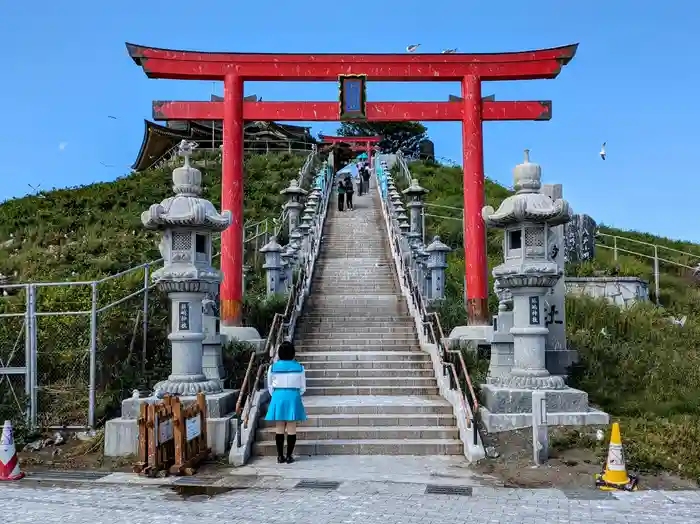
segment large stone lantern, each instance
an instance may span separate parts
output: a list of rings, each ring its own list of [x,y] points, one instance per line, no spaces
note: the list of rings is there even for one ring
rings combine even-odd
[[[307,191],[300,187],[297,180],[292,179],[288,187],[279,192],[284,195],[288,200],[284,207],[288,214],[288,230],[290,233],[298,227],[301,211],[304,207],[302,201],[305,195],[307,195]]]
[[[567,425],[604,424],[608,421],[607,415],[588,406],[588,399],[585,392],[567,387],[562,376],[550,374],[545,365],[545,348],[548,332],[544,307],[545,297],[563,275],[562,269],[547,249],[551,228],[568,222],[572,214],[568,203],[562,199],[554,200],[541,192],[541,166],[529,162],[529,153],[526,149],[524,162],[514,168],[514,186],[516,193],[504,200],[496,212],[491,206],[483,207],[482,214],[487,226],[504,229],[504,262],[492,270],[500,302],[497,328],[492,338],[492,360],[487,383],[482,385],[483,402],[481,416],[487,431],[494,432],[526,427],[532,425],[532,405],[533,391],[546,390],[547,419],[550,424]],[[512,362],[509,350],[508,334],[512,336]],[[508,311],[508,303],[512,300],[512,318]]]
[[[164,267],[154,272],[152,277],[160,290],[166,292],[171,303],[171,332],[168,336],[172,347],[172,372],[168,379],[157,384],[153,390],[157,392],[178,395],[193,395],[199,392],[215,393],[221,391],[220,381],[207,379],[202,370],[202,343],[205,338],[202,326],[202,302],[207,293],[215,293],[222,279],[222,272],[212,267],[212,233],[224,231],[233,222],[229,210],[220,215],[211,202],[200,197],[202,190],[202,176],[200,171],[190,165],[193,143],[183,141],[180,145],[179,155],[184,157],[184,166],[175,169],[172,176],[174,196],[152,206],[142,214],[141,219],[145,228],[163,231],[159,247],[164,260]]]
[[[487,226],[504,229],[504,263],[494,268],[493,275],[502,288],[507,288],[513,296],[514,324],[510,331],[514,338],[514,362],[509,375],[503,379],[508,386],[516,387],[557,389],[566,386],[561,376],[551,376],[545,365],[545,344],[549,331],[545,324],[544,298],[564,274],[556,262],[551,260],[547,248],[550,228],[568,222],[572,214],[568,203],[564,199],[553,200],[541,192],[541,166],[529,162],[529,153],[526,149],[524,163],[514,167],[514,187],[517,193],[505,199],[497,211],[488,206],[483,209],[482,214]]]

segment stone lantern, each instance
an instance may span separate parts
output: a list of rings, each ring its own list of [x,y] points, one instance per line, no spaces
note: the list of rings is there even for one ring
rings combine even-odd
[[[141,215],[144,227],[164,232],[159,247],[164,260],[164,267],[154,272],[152,276],[159,289],[166,292],[171,302],[171,332],[168,336],[172,347],[172,373],[168,379],[157,384],[154,391],[178,395],[194,395],[199,392],[221,392],[220,381],[207,379],[202,370],[202,343],[205,338],[202,327],[202,303],[207,293],[214,292],[222,280],[222,273],[211,266],[212,250],[211,233],[225,231],[233,221],[229,211],[219,214],[211,202],[200,197],[202,176],[200,171],[190,165],[193,143],[183,141],[180,145],[180,156],[184,157],[184,166],[174,169],[172,177],[175,196],[153,205]]]
[[[288,214],[289,233],[298,227],[300,213],[304,206],[301,201],[308,192],[300,187],[297,180],[291,180],[289,186],[279,193],[288,197],[288,201],[284,207]]]
[[[547,246],[551,228],[565,223],[571,219],[571,211],[567,202],[561,199],[554,200],[541,192],[541,166],[529,162],[529,153],[526,149],[524,162],[514,168],[514,184],[515,194],[505,199],[496,212],[490,205],[483,208],[482,215],[487,226],[504,230],[504,262],[492,270],[497,283],[502,305],[499,310],[507,308],[508,295],[512,296],[513,311],[510,332],[512,336],[513,354],[512,367],[506,372],[508,354],[498,354],[499,362],[492,362],[491,370],[496,376],[490,375],[482,388],[484,399],[481,415],[487,431],[500,431],[532,426],[532,391],[546,390],[547,413],[549,423],[561,425],[607,423],[607,414],[589,408],[586,393],[567,387],[562,376],[549,374],[545,364],[545,348],[548,332],[544,312],[544,298],[563,275],[562,269],[551,257]]]
[[[423,238],[423,209],[424,207],[423,198],[429,191],[419,185],[417,179],[412,179],[411,185],[402,192],[409,199],[407,206],[410,210],[410,217],[411,233],[422,240]]]
[[[284,275],[283,273],[284,291],[286,292],[290,292],[292,287],[293,281],[294,255],[295,256],[293,248],[288,244],[285,248],[281,253],[281,259],[283,267]]]
[[[293,262],[295,267],[301,263],[303,257],[302,248],[302,244],[303,236],[298,227],[290,233],[289,238],[289,246],[293,249],[294,257]]]
[[[517,193],[505,199],[497,211],[487,205],[482,213],[487,226],[504,229],[504,263],[494,268],[493,273],[500,286],[509,290],[513,297],[514,323],[511,333],[514,338],[514,363],[506,382],[509,386],[518,387],[555,389],[564,387],[564,380],[558,376],[551,376],[545,365],[545,344],[549,330],[545,325],[544,312],[544,298],[564,274],[558,264],[551,260],[547,248],[550,228],[568,222],[572,216],[568,203],[561,199],[554,201],[541,191],[541,166],[529,162],[529,152],[525,150],[525,162],[514,169],[514,187]]]
[[[272,236],[269,242],[259,250],[265,257],[265,262],[262,267],[266,270],[267,288],[267,294],[268,296],[283,292],[284,278],[283,272],[284,270],[281,255],[283,248],[278,244],[275,236]]]
[[[446,260],[447,255],[451,250],[448,246],[441,242],[439,236],[435,236],[432,242],[425,250],[429,256],[426,266],[428,271],[430,287],[428,294],[431,300],[439,300],[444,299],[445,270],[448,266]]]

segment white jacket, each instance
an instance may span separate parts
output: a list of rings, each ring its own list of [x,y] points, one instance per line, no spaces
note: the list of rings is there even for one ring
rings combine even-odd
[[[306,386],[306,382],[305,371],[298,372],[276,373],[272,372],[272,366],[268,367],[267,378],[268,390],[272,396],[275,389],[298,389],[301,395],[305,394]]]

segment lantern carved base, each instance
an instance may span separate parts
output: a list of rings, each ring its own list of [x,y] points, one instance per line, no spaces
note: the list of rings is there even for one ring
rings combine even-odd
[[[507,388],[522,389],[553,390],[558,390],[567,388],[564,379],[560,376],[555,375],[537,376],[533,376],[523,375],[523,376],[508,374],[509,375],[498,377],[487,377],[487,383],[493,385]]]
[[[181,396],[196,396],[197,393],[202,392],[207,394],[214,393],[219,393],[222,391],[221,382],[218,380],[209,380],[202,373],[201,377],[197,377],[188,380],[184,380],[177,378],[173,378],[157,383],[154,389],[154,394],[161,397],[161,394],[167,394]]]

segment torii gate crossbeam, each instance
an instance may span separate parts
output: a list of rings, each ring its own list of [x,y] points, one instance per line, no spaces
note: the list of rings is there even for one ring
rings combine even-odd
[[[146,47],[127,43],[128,52],[149,78],[224,81],[224,102],[153,102],[154,117],[159,120],[223,120],[222,209],[233,211],[233,225],[222,234],[222,269],[225,277],[221,290],[221,326],[238,326],[241,321],[243,242],[243,120],[294,121],[340,121],[340,108],[338,102],[256,102],[243,100],[243,81],[337,81],[345,75],[364,75],[368,81],[460,81],[462,88],[462,100],[446,102],[366,102],[367,121],[461,121],[463,142],[464,232],[467,308],[469,324],[490,324],[487,304],[488,288],[485,229],[481,214],[484,203],[484,183],[482,122],[490,120],[548,120],[551,116],[551,101],[500,101],[482,100],[481,85],[483,81],[554,79],[575,55],[577,44],[554,48],[519,52],[474,54],[285,54],[196,52]]]

